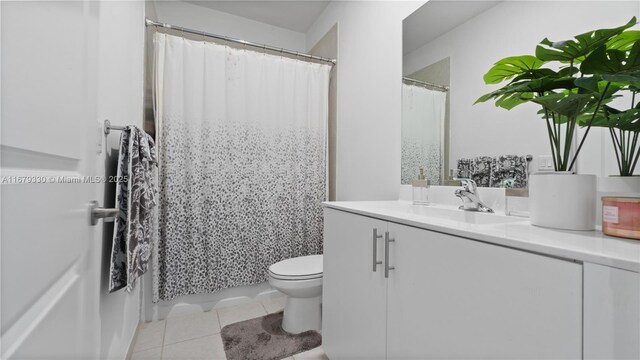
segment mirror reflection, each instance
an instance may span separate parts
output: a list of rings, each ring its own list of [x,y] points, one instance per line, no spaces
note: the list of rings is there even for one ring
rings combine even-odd
[[[448,155],[448,116],[449,64],[449,57],[423,68],[410,75],[403,77],[402,92],[402,122],[401,131],[402,157],[401,162],[402,166],[401,179],[401,184],[409,184],[414,180],[421,170],[430,184],[437,185],[441,184],[447,171],[446,167]]]
[[[402,140],[401,184],[409,184],[418,179],[421,168],[431,184],[458,185],[454,178],[472,178],[478,186],[527,188],[529,173],[554,171],[553,161],[547,130],[535,104],[527,103],[506,111],[489,102],[473,105],[479,97],[498,88],[496,84],[486,84],[483,77],[499,59],[520,54],[532,54],[543,39],[570,39],[575,35],[599,28],[612,28],[626,23],[639,9],[636,1],[472,1],[430,0],[403,20]],[[592,128],[574,169],[577,173],[604,176],[617,173],[616,159],[607,129]],[[575,131],[574,137],[581,138],[585,130],[581,128]],[[442,91],[436,86],[445,86],[449,91]]]

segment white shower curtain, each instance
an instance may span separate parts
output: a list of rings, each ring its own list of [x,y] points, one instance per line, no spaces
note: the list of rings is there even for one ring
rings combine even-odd
[[[169,300],[182,295],[213,292],[220,289],[263,282],[266,278],[268,266],[285,258],[322,253],[322,211],[320,203],[326,199],[327,135],[329,66],[286,58],[158,33],[154,37],[156,55],[155,72],[155,111],[159,156],[159,185],[160,189],[159,234],[156,250],[154,280],[154,300]]]
[[[407,84],[402,84],[402,109],[401,132],[402,136],[401,147],[401,184],[409,184],[418,178],[419,169],[423,168],[426,174],[426,178],[430,180],[432,184],[436,185],[440,183],[442,168],[442,148],[444,140],[444,125],[446,98],[446,92],[432,90],[419,86]]]

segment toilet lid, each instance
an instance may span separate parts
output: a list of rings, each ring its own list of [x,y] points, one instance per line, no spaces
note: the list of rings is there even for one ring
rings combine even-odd
[[[270,266],[269,269],[270,274],[276,278],[283,279],[310,279],[322,277],[323,267],[323,255],[310,255],[283,260]]]

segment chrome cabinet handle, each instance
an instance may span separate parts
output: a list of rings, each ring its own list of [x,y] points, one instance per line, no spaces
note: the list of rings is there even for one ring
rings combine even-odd
[[[389,243],[394,242],[396,240],[389,237],[389,231],[385,232],[385,278],[389,278],[389,271],[395,269],[395,266],[390,266],[389,263]]]
[[[118,216],[121,211],[117,208],[107,208],[99,207],[99,203],[96,201],[91,201],[89,205],[90,217],[90,225],[94,226],[98,223],[98,219],[111,218]]]
[[[373,272],[377,272],[377,265],[382,264],[382,261],[377,260],[377,239],[383,238],[382,237],[382,235],[378,235],[377,232],[377,228],[374,228],[373,231],[373,239],[372,237],[373,243]]]

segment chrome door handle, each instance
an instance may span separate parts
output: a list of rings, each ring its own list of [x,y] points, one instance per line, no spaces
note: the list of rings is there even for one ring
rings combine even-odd
[[[377,239],[383,238],[382,237],[382,235],[378,235],[377,232],[377,228],[374,228],[373,231],[373,239],[372,237],[373,243],[373,272],[377,272],[377,265],[382,264],[382,261],[377,260]]]
[[[389,271],[395,269],[395,266],[389,266],[389,243],[394,242],[396,240],[389,237],[389,231],[385,232],[385,278],[389,278]]]
[[[90,225],[95,226],[98,222],[99,219],[109,218],[118,216],[121,211],[117,208],[106,208],[100,207],[98,202],[94,200],[90,202],[89,206],[90,218]]]

